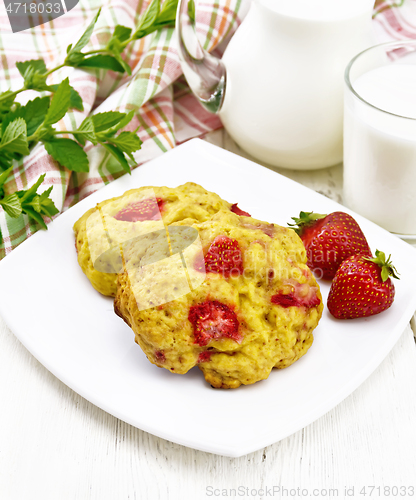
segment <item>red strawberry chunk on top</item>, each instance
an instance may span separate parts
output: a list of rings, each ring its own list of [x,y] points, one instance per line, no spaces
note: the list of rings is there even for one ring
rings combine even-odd
[[[320,300],[316,293],[317,289],[316,287],[311,287],[306,284],[302,284],[298,283],[294,288],[294,290],[288,294],[284,294],[283,292],[279,292],[271,297],[271,302],[286,308],[294,306],[299,307],[304,307],[309,308],[314,307],[319,305],[321,301]]]
[[[230,210],[237,215],[242,216],[251,217],[251,215],[249,213],[242,210],[237,206],[238,204],[236,203],[232,205]]]
[[[210,351],[206,351],[199,353],[199,354],[197,362],[199,363],[211,361],[210,360],[212,352]]]
[[[195,339],[195,343],[205,347],[211,340],[218,340],[228,338],[237,342],[241,342],[241,335],[238,330],[239,324],[237,317],[234,311],[223,303],[216,301],[206,301],[204,303],[191,307],[189,313],[188,318],[193,327]]]
[[[114,217],[118,220],[123,221],[135,222],[139,221],[152,220],[159,220],[161,217],[161,211],[163,210],[164,200],[161,198],[150,198],[131,203],[118,212]]]
[[[205,271],[213,273],[221,274],[225,277],[237,277],[243,273],[243,265],[242,254],[237,240],[221,235],[215,238],[211,244],[208,251],[204,257]],[[202,271],[203,267],[202,261],[195,263],[195,270]]]

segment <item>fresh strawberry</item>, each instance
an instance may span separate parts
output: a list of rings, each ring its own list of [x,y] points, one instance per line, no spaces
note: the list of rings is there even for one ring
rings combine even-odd
[[[302,240],[307,253],[307,264],[315,273],[316,277],[326,279],[333,279],[338,268],[345,259],[353,255],[361,255],[372,256],[367,240],[355,219],[348,214],[343,212],[334,212],[328,215],[300,212],[299,218],[292,218],[296,223],[289,226],[295,226],[295,230]]]
[[[204,346],[208,344],[211,339],[219,340],[220,339],[229,338],[238,342],[242,339],[238,331],[239,323],[236,315],[234,311],[223,303],[216,301],[206,301],[204,303],[191,307],[189,313],[188,318],[193,327],[195,339],[195,343]]]
[[[118,212],[114,217],[118,220],[123,221],[135,222],[139,221],[152,220],[158,220],[161,218],[160,213],[162,211],[164,202],[161,198],[150,198],[131,203]]]
[[[236,203],[231,206],[231,212],[232,212],[240,216],[244,216],[251,217],[251,216],[249,213],[242,210],[237,206],[237,203]]]
[[[380,313],[392,305],[395,294],[394,286],[389,276],[397,278],[396,271],[391,262],[390,257],[386,260],[384,253],[377,250],[375,259],[360,255],[351,256],[342,263],[337,272],[331,285],[327,303],[330,314],[339,319],[349,319],[369,316]]]
[[[220,274],[227,278],[231,276],[234,277],[238,277],[243,271],[243,264],[241,251],[237,241],[221,234],[215,238],[211,244],[204,258],[204,264],[198,261],[195,265],[196,270],[202,271],[205,263],[205,271],[208,272]]]

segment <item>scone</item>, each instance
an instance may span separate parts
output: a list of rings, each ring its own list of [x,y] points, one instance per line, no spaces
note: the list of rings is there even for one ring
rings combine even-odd
[[[120,246],[125,242],[144,235],[149,239],[157,238],[157,232],[163,230],[165,226],[189,218],[196,222],[204,222],[220,210],[226,210],[244,214],[238,207],[227,202],[214,193],[207,191],[197,184],[189,182],[176,188],[160,187],[143,187],[128,191],[119,197],[104,201],[88,211],[75,223],[74,228],[79,265],[95,289],[104,295],[115,296],[117,275],[122,267],[122,260]]]
[[[160,234],[157,240],[148,243],[146,250],[138,257],[133,245],[126,250],[124,257],[124,272],[119,274],[116,299],[114,303],[115,311],[134,331],[135,339],[151,362],[174,373],[183,374],[196,365],[201,369],[208,383],[217,388],[236,388],[243,384],[251,384],[268,377],[273,367],[285,368],[305,354],[313,342],[312,332],[319,322],[323,307],[318,284],[306,264],[306,252],[300,239],[293,230],[235,214],[229,211],[220,211],[207,221],[192,224],[190,220],[170,225],[168,243],[165,235]]]

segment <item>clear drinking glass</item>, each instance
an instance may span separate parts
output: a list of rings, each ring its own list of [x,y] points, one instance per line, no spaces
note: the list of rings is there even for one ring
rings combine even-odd
[[[344,123],[344,201],[347,206],[391,232],[407,239],[416,239],[416,40],[409,40],[378,45],[361,52],[347,66],[345,74]]]

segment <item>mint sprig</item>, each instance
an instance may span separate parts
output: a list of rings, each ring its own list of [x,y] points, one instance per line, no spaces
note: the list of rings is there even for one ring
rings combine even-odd
[[[61,166],[77,172],[89,172],[88,158],[83,148],[88,141],[95,145],[100,144],[114,157],[125,171],[130,173],[134,160],[133,153],[141,148],[142,142],[135,131],[121,131],[131,122],[135,111],[124,113],[116,111],[88,116],[76,130],[60,131],[54,127],[71,109],[84,110],[81,95],[70,85],[68,77],[58,84],[48,84],[48,77],[61,68],[66,66],[84,69],[102,69],[131,74],[131,69],[123,58],[123,52],[129,44],[164,27],[174,26],[178,0],[165,0],[161,6],[160,0],[152,0],[135,28],[117,25],[104,48],[84,51],[92,35],[100,14],[99,10],[76,43],[68,46],[65,58],[60,64],[49,70],[43,58],[17,62],[16,66],[23,80],[21,88],[0,93],[0,205],[11,218],[26,214],[46,229],[44,217],[51,217],[59,212],[50,198],[52,186],[41,194],[37,194],[37,190],[43,181],[45,175],[40,176],[37,182],[30,189],[7,194],[4,187],[8,178],[13,175],[13,168],[16,161],[21,161],[38,142],[43,143],[46,150]],[[29,101],[23,106],[16,101],[16,95],[29,90],[41,92],[41,96]]]
[[[0,205],[9,216],[13,218],[19,217],[22,213],[26,214],[40,224],[42,228],[47,229],[47,227],[43,217],[52,217],[59,212],[50,196],[53,187],[52,186],[42,193],[38,195],[37,191],[44,179],[46,174],[41,175],[34,185],[30,188],[26,190],[22,190],[6,195],[4,191],[4,186],[14,167],[10,167],[7,171],[3,172],[0,176]]]

